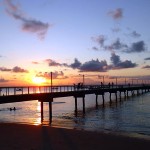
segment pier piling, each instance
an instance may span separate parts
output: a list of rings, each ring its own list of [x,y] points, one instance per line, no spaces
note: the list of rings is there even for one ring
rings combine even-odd
[[[49,104],[49,120],[51,124],[52,122],[52,101],[50,101]]]
[[[41,121],[42,123],[44,118],[43,117],[43,101],[41,101]]]

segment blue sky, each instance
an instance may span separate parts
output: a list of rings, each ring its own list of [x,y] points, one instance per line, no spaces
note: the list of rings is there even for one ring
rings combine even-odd
[[[150,0],[34,0],[30,1],[24,0],[1,0],[0,3],[0,38],[1,42],[0,47],[0,85],[27,84],[31,83],[33,77],[42,77],[49,80],[51,71],[53,72],[58,84],[70,83],[74,82],[78,79],[72,79],[72,76],[80,74],[90,75],[115,76],[119,77],[128,76],[131,76],[135,78],[140,75],[140,79],[149,78],[150,60],[149,46],[150,40],[150,20],[149,16],[150,12]],[[94,83],[94,79],[87,77],[86,82],[90,81]]]

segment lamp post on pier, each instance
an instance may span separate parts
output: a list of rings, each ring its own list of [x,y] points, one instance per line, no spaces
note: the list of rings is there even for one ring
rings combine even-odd
[[[51,93],[52,91],[52,83],[53,85],[52,78],[52,71],[51,74]]]

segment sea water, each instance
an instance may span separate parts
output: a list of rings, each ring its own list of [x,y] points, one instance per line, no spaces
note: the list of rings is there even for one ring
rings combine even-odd
[[[112,103],[109,102],[109,95],[107,92],[105,95],[105,106],[102,105],[102,98],[100,95],[98,98],[98,107],[96,107],[96,97],[94,94],[86,95],[85,98],[85,114],[83,113],[82,108],[82,99],[78,97],[78,111],[79,112],[75,113],[75,102],[74,97],[54,98],[54,102],[52,104],[52,122],[50,125],[49,116],[49,106],[47,102],[44,103],[44,119],[45,120],[41,121],[40,101],[39,103],[38,100],[23,102],[12,103],[4,104],[0,104],[0,123],[19,123],[37,125],[46,125],[64,128],[74,128],[84,130],[105,131],[109,131],[121,133],[129,133],[133,134],[146,135],[150,138],[150,93],[144,93],[143,95],[133,96],[130,95],[128,98],[124,98],[122,95],[121,102],[119,96],[117,104],[116,102],[115,95],[112,95]],[[9,110],[15,106],[16,110]]]

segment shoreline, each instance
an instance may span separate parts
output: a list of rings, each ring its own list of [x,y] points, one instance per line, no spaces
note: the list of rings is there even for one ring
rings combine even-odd
[[[150,141],[150,135],[143,134],[134,132],[120,131],[115,131],[103,129],[100,130],[99,128],[99,130],[90,128],[82,129],[83,128],[73,127],[68,126],[66,127],[62,126],[53,124],[51,125],[46,123],[44,124],[36,124],[36,123],[34,124],[17,122],[11,123],[13,122],[1,122],[0,124],[9,124],[13,125],[11,124],[16,125],[14,124],[18,125],[21,124],[19,125],[35,126],[43,126],[53,128],[63,129],[70,130],[84,131],[87,132],[85,131],[90,132],[94,132],[108,134],[113,134],[115,135],[128,137],[135,138],[139,139],[146,140]]]
[[[135,150],[141,149],[145,149],[150,147],[150,140],[141,138],[127,136],[123,134],[123,135],[115,133],[105,132],[89,131],[73,129],[60,128],[47,126],[37,125],[38,126],[32,125],[21,124],[9,123],[0,123],[0,149],[5,150],[5,149],[10,150],[14,150],[12,149],[19,150],[52,150],[58,149],[65,150],[71,150],[69,149],[78,150],[84,150],[82,149],[91,150],[96,150],[101,149],[105,150],[110,149],[122,150],[126,149],[130,150],[131,149],[137,149]]]

